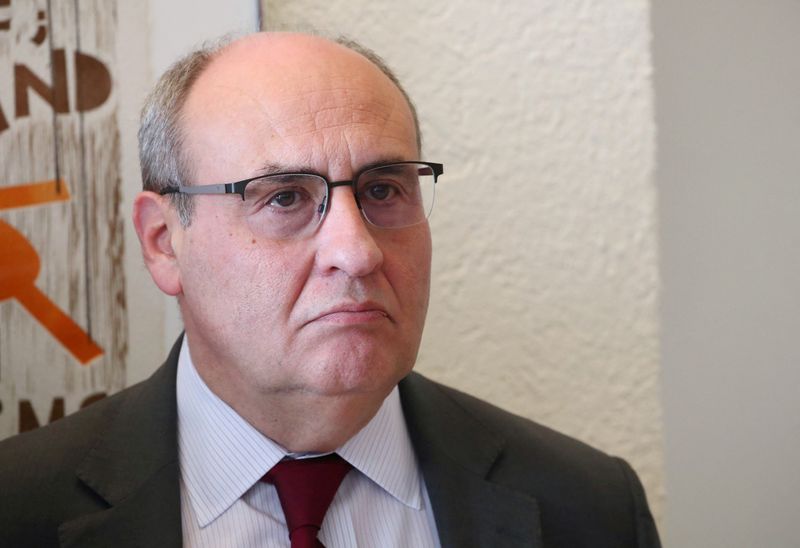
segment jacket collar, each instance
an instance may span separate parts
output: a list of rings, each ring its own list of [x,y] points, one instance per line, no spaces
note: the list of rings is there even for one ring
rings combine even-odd
[[[108,546],[109,539],[118,548],[151,545],[178,547],[182,545],[175,381],[182,336],[177,341],[165,363],[151,378],[127,392],[126,398],[77,471],[78,479],[110,507],[63,523],[58,529],[62,547],[98,548]],[[541,547],[539,510],[535,498],[490,481],[490,470],[502,456],[506,445],[503,437],[487,428],[459,405],[436,384],[413,372],[399,384],[404,413],[433,508],[442,547],[517,546]]]
[[[400,383],[400,392],[406,419],[431,502],[442,547],[463,547],[542,546],[538,503],[533,497],[491,481],[491,470],[503,455],[506,445],[504,437],[488,428],[456,402],[438,385],[413,372]]]
[[[98,441],[88,453],[77,471],[78,479],[107,504],[109,508],[65,522],[59,528],[59,538],[63,547],[95,547],[108,546],[111,541],[115,547],[156,545],[161,546],[182,546],[177,435],[177,413],[175,391],[175,375],[182,336],[173,348],[165,363],[150,379],[128,391],[119,406],[116,416],[109,419],[107,429],[98,435]]]

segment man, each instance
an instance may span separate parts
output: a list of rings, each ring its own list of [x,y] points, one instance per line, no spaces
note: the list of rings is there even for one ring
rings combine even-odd
[[[428,303],[431,245],[427,216],[440,166],[423,160],[414,108],[387,68],[356,46],[304,35],[262,33],[189,56],[165,74],[144,108],[139,146],[145,189],[134,202],[134,221],[148,270],[159,289],[178,299],[186,332],[153,378],[48,427],[0,445],[0,546],[287,546],[379,546],[658,546],[658,540],[641,485],[627,463],[412,373]],[[294,523],[292,498],[305,489],[333,502],[305,529]],[[329,495],[315,491],[329,476],[306,471],[320,463],[334,463],[339,471]],[[286,480],[285,469],[302,471]],[[296,487],[311,476],[315,485]]]

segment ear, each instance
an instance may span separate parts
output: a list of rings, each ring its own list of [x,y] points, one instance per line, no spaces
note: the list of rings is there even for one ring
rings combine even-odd
[[[180,294],[182,290],[179,265],[174,250],[174,237],[180,237],[182,229],[177,213],[171,205],[167,197],[149,191],[145,191],[138,194],[133,204],[133,221],[140,243],[145,264],[157,286],[165,293],[172,296]]]

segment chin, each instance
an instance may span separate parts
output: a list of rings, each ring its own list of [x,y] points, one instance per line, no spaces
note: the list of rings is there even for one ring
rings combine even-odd
[[[328,356],[324,361],[318,362],[318,366],[312,373],[316,380],[312,383],[320,388],[321,392],[331,395],[360,394],[380,394],[387,395],[400,380],[409,373],[413,366],[413,360],[394,356],[388,356],[382,352],[378,352],[353,359],[353,356]]]

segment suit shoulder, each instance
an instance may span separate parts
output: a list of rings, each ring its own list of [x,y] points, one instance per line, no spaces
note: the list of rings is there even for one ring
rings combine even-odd
[[[29,479],[29,476],[44,477],[51,471],[72,466],[90,449],[98,435],[116,415],[122,402],[136,396],[140,386],[136,385],[96,402],[81,410],[39,428],[10,437],[0,442],[0,485],[8,485],[7,481]],[[21,473],[30,470],[31,474]]]
[[[561,460],[567,457],[580,461],[606,461],[614,459],[605,453],[575,438],[559,432],[532,420],[512,413],[485,401],[456,389],[428,379],[421,375],[415,374],[407,379],[416,389],[427,393],[426,398],[443,397],[488,430],[504,437],[513,449],[525,452],[532,452],[540,459],[548,455]]]
[[[535,499],[541,508],[543,534],[556,545],[573,546],[586,545],[586,539],[614,539],[610,545],[595,541],[592,546],[659,546],[658,537],[641,484],[632,469],[624,460],[609,455],[583,442],[525,418],[518,416],[470,395],[427,379],[417,374],[412,374],[401,383],[401,395],[412,436],[426,456],[446,457],[453,463],[472,461],[464,452],[482,455],[492,462],[490,469],[478,471],[487,480]],[[438,449],[430,450],[426,445],[435,445]]]
[[[491,479],[510,488],[537,494],[548,493],[547,498],[561,507],[580,504],[585,511],[599,511],[610,506],[623,507],[634,493],[638,496],[641,486],[635,474],[624,460],[612,456],[581,441],[526,418],[516,415],[484,401],[416,374],[404,380],[406,393],[416,399],[423,414],[412,419],[416,424],[425,423],[421,428],[429,428],[427,436],[433,436],[432,429],[446,433],[450,445],[484,452],[488,444],[496,445],[499,455],[488,475]],[[559,485],[557,490],[552,490],[552,485]]]
[[[117,416],[125,407],[143,409],[149,409],[171,399],[174,408],[176,368],[182,338],[179,338],[164,364],[155,371],[151,377],[100,400],[81,410],[40,428],[0,441],[0,482],[5,468],[3,464],[28,457],[35,458],[40,469],[49,463],[63,468],[66,460],[82,456],[114,421]]]
[[[0,442],[0,516],[0,546],[57,546],[56,531],[59,523],[71,513],[95,507],[95,502],[82,487],[75,471],[118,411],[120,404],[136,392],[135,387],[94,403],[86,408],[40,428],[14,436]]]

